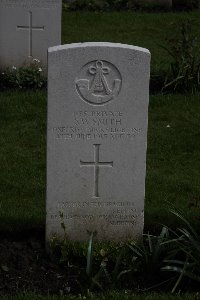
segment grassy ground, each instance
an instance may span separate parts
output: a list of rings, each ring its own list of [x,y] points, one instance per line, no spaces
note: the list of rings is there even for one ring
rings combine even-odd
[[[124,43],[148,48],[152,54],[152,65],[151,67],[153,72],[168,68],[169,62],[169,56],[165,50],[160,46],[168,46],[168,39],[174,39],[176,40],[179,35],[181,22],[186,19],[192,20],[196,26],[194,26],[194,34],[200,38],[200,11],[185,13],[145,13],[123,12],[116,12],[112,13],[104,12],[95,13],[87,12],[63,12],[63,27],[62,42],[65,43],[84,42],[91,41],[104,41]]]
[[[7,92],[0,94],[0,143],[1,147],[0,156],[1,165],[0,178],[0,198],[1,230],[10,231],[21,228],[24,230],[33,228],[41,228],[45,222],[45,141],[46,119],[46,92]]]
[[[157,95],[150,98],[147,166],[146,189],[145,220],[146,230],[150,230],[156,227],[156,222],[165,223],[175,226],[176,221],[166,212],[165,201],[170,201],[185,212],[193,222],[198,222],[197,218],[200,217],[200,211],[197,207],[191,205],[200,195],[199,173],[200,167],[200,131],[199,122],[200,110],[199,95],[194,96],[172,95]],[[0,180],[0,200],[1,208],[0,213],[1,231],[12,231],[36,229],[44,230],[45,218],[45,159],[46,143],[45,139],[46,133],[46,92],[4,92],[0,94],[0,143],[1,147],[0,156],[1,165]]]
[[[150,98],[148,143],[147,162],[146,193],[146,228],[153,222],[167,223],[175,227],[177,220],[172,219],[171,215],[167,213],[165,201],[171,202],[178,208],[182,209],[189,219],[198,226],[200,221],[200,182],[199,178],[200,162],[200,131],[199,122],[200,110],[199,95],[194,96],[172,95],[165,96],[158,95]],[[197,200],[197,204],[193,203]]]
[[[181,296],[182,295],[171,295],[167,294],[165,295],[159,294],[139,295],[131,295],[124,293],[119,293],[111,292],[113,293],[106,294],[102,294],[96,295],[92,294],[89,296],[59,296],[40,296],[32,294],[24,296],[23,295],[14,297],[4,297],[0,299],[5,300],[13,300],[11,299],[20,300],[84,300],[82,299],[89,300],[182,300],[199,300],[200,298],[198,294],[193,294]]]

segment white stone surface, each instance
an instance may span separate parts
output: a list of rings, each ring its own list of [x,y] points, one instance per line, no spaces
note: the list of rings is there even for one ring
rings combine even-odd
[[[47,49],[49,47],[61,44],[61,0],[0,0],[0,68],[3,69],[6,67],[15,66],[20,66],[28,64],[32,62],[34,58],[39,59],[45,68],[47,65]]]
[[[141,236],[143,229],[143,224],[146,164],[147,129],[148,113],[150,54],[148,50],[128,45],[108,43],[79,43],[49,48],[48,65],[48,118],[47,141],[47,213],[46,232],[47,242],[52,236],[63,237],[60,214],[63,214],[63,218],[66,228],[67,237],[71,240],[84,241],[88,239],[88,232],[97,231],[97,240],[121,241]]]

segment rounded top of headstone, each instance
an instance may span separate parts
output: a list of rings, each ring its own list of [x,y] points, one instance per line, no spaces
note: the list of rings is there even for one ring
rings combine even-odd
[[[150,53],[148,49],[136,46],[125,44],[118,43],[102,42],[85,42],[83,43],[76,43],[61,45],[48,48],[48,51],[49,53],[57,51],[72,49],[77,48],[97,47],[117,48],[133,50],[140,52],[142,52],[150,55]]]

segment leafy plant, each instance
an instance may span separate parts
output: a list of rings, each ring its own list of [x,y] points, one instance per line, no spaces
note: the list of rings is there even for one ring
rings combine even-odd
[[[132,251],[134,255],[135,253],[134,261],[137,262],[137,268],[138,270],[147,272],[151,275],[152,271],[155,272],[155,267],[158,271],[159,270],[163,260],[163,257],[165,257],[167,251],[166,250],[163,243],[168,239],[169,235],[168,229],[165,227],[163,227],[159,236],[154,236],[149,234],[144,234],[143,236],[143,240],[141,245],[137,245],[136,243],[132,242],[129,244],[129,247]],[[138,262],[136,261],[139,260]]]
[[[148,3],[144,0],[75,0],[71,1],[65,1],[63,5],[64,10],[74,11],[81,10],[98,11],[102,11],[121,10],[151,10],[156,9],[163,10],[163,4],[150,3],[151,2]]]
[[[192,10],[190,9],[198,8],[199,6],[199,0],[173,0],[173,8],[180,10],[186,10],[184,9]]]
[[[169,238],[169,232],[167,228],[163,227],[159,236],[155,236],[148,234],[143,234],[143,241],[139,243],[132,241],[120,244],[102,244],[95,247],[94,244],[94,236],[92,233],[90,236],[87,255],[87,265],[86,272],[90,280],[90,290],[94,290],[95,286],[102,290],[111,289],[115,289],[120,287],[132,289],[139,285],[140,278],[147,279],[153,285],[148,288],[154,288],[167,283],[167,282],[171,281],[172,277],[165,279],[161,276],[161,267],[163,267],[163,262],[168,256],[169,249],[175,246],[165,243]],[[156,282],[159,276],[160,281]]]
[[[167,271],[174,272],[178,274],[177,279],[173,287],[172,292],[175,292],[185,278],[196,282],[200,282],[200,237],[198,234],[187,220],[179,210],[173,208],[170,208],[171,213],[179,219],[179,223],[182,222],[185,226],[182,228],[178,228],[177,232],[170,230],[173,235],[172,239],[167,242],[175,244],[174,250],[171,254],[171,259],[164,260],[166,265],[161,270]]]
[[[109,245],[103,245],[99,252],[99,260],[98,258],[99,264],[98,271],[94,274],[93,272],[93,275],[91,279],[91,289],[93,289],[95,285],[96,286],[102,290],[108,289],[109,288],[113,289],[114,288],[118,288],[120,287],[122,282],[125,275],[131,272],[130,266],[129,265],[130,261],[129,260],[130,256],[127,250],[129,250],[128,249],[124,243],[123,245],[117,246],[118,245],[113,246]],[[107,247],[108,250],[103,250]]]
[[[178,39],[170,40],[171,45],[169,48],[163,47],[168,52],[172,59],[169,71],[164,84],[163,91],[177,92],[184,93],[189,92],[193,94],[200,90],[200,63],[199,46],[198,39],[192,33],[192,22],[189,20],[185,20],[181,25],[181,37]]]
[[[25,66],[17,68],[18,67],[13,66],[12,68],[8,68],[0,73],[0,86],[2,89],[5,88],[10,88],[31,89],[38,89],[42,88],[46,86],[47,80],[46,78],[43,70],[38,59],[33,59],[33,62],[29,65],[31,66]]]

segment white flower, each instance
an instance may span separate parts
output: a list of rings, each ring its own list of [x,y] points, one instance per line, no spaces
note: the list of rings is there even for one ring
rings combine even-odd
[[[42,72],[42,68],[38,68],[38,71],[41,72]]]
[[[12,69],[14,70],[18,69],[14,66],[12,66]]]
[[[6,73],[2,72],[2,76],[3,75]]]
[[[40,60],[35,58],[34,57],[33,62],[41,63],[40,62]]]
[[[171,126],[169,124],[165,127],[167,128],[170,128]]]

